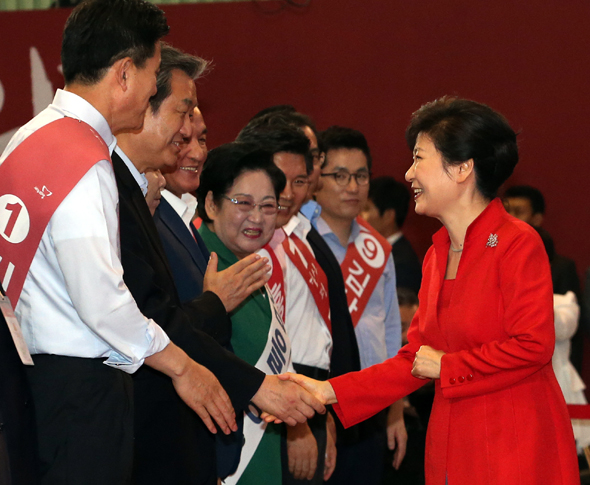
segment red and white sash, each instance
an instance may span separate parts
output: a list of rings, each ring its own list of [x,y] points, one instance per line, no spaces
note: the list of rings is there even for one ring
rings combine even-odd
[[[286,295],[283,271],[279,261],[272,247],[268,243],[261,249],[266,250],[270,258],[272,267],[271,277],[267,283],[270,293],[274,301],[278,313],[282,321],[285,322],[286,306]]]
[[[90,168],[100,160],[111,160],[108,147],[98,133],[86,123],[72,118],[61,118],[46,125],[27,137],[5,160],[0,167],[0,277],[6,292],[15,307],[17,303],[29,269],[46,227],[56,209]]]
[[[391,244],[363,219],[357,216],[356,221],[361,226],[359,234],[354,241],[348,245],[345,257],[341,265],[350,313],[355,327],[358,323],[384,269],[392,250]]]
[[[325,274],[310,250],[294,233],[281,242],[286,254],[301,274],[306,282],[321,315],[331,333],[330,310],[328,292],[328,285],[327,278]]]

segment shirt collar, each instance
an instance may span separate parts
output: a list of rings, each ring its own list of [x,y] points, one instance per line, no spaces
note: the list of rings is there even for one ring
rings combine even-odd
[[[59,108],[68,116],[83,121],[95,129],[108,146],[111,154],[116,147],[116,139],[112,133],[108,123],[104,117],[93,105],[83,98],[71,92],[60,89],[58,89],[54,97],[52,104]]]
[[[311,199],[301,207],[300,211],[311,223],[315,227],[317,227],[317,222],[321,215],[322,208],[315,200]]]
[[[400,231],[397,232],[391,235],[386,238],[389,244],[392,245],[400,239],[403,235],[404,234]]]
[[[195,214],[197,205],[197,199],[189,193],[182,194],[181,199],[167,189],[162,190],[162,195],[175,211],[181,218],[187,227],[189,228]]]
[[[324,219],[320,217],[317,222],[316,228],[318,232],[321,236],[331,235],[331,237],[341,245],[341,244],[338,238]],[[351,233],[348,240],[348,244],[355,241],[360,233],[360,226],[355,218],[351,225]]]
[[[119,146],[115,147],[115,151],[121,158],[126,165],[135,180],[139,186],[144,196],[147,194],[148,184],[147,180],[144,175],[140,173],[132,162]]]

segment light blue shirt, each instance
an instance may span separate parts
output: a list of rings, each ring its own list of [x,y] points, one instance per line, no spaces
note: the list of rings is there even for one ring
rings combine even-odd
[[[301,207],[300,211],[312,224],[317,230],[317,221],[320,217],[322,208],[315,200],[311,199]]]
[[[395,270],[391,254],[371,296],[355,329],[360,354],[361,368],[365,368],[384,361],[396,355],[401,345],[401,322],[397,298]],[[315,221],[314,226],[333,252],[338,262],[342,264],[346,254],[348,244],[354,241],[360,232],[360,227],[356,220],[352,222],[352,231],[346,247],[342,246],[337,236],[322,218],[318,217]]]

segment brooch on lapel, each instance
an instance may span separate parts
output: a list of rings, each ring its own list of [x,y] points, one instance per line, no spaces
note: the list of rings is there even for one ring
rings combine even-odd
[[[486,244],[486,247],[496,247],[498,243],[498,235],[496,234],[490,234],[488,240]]]

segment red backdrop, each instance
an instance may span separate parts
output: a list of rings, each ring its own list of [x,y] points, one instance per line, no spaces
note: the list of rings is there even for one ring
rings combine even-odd
[[[260,109],[276,103],[290,103],[314,117],[321,129],[333,124],[349,125],[365,132],[374,154],[374,173],[402,177],[410,162],[410,151],[405,147],[403,134],[411,112],[425,102],[445,94],[455,94],[484,102],[505,114],[513,126],[520,131],[521,162],[508,184],[527,183],[540,187],[547,199],[546,227],[554,237],[559,252],[575,258],[580,272],[590,265],[589,237],[590,229],[590,166],[586,158],[588,96],[590,31],[587,27],[590,3],[580,0],[548,0],[539,2],[423,0],[419,2],[391,0],[312,0],[308,9],[286,9],[277,14],[266,14],[253,2],[165,6],[172,29],[168,40],[176,46],[214,61],[215,69],[199,85],[200,102],[209,128],[210,147],[231,140],[251,116]],[[0,135],[24,123],[35,114],[31,100],[35,97],[38,106],[47,102],[48,93],[64,84],[58,69],[62,25],[70,11],[0,12]],[[423,255],[439,223],[410,214],[405,231]],[[36,62],[30,48],[38,50],[43,65]],[[35,90],[31,81],[31,64],[35,66]]]

